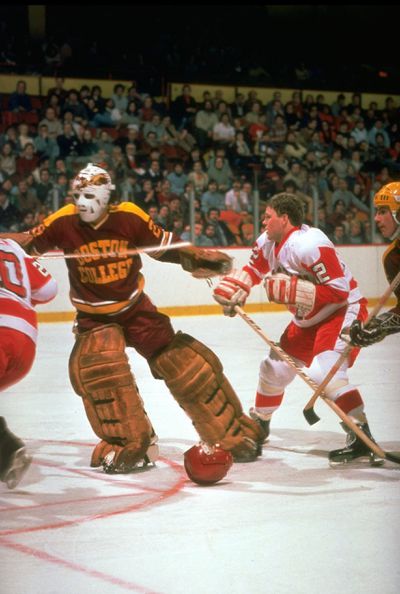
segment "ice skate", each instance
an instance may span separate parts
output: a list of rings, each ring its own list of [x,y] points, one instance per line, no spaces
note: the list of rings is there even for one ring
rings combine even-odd
[[[334,450],[329,453],[329,462],[331,466],[336,466],[351,463],[357,460],[357,462],[369,462],[370,465],[375,466],[381,466],[384,462],[384,460],[371,451],[368,447],[353,431],[349,430],[344,426],[347,433],[346,447]],[[357,425],[373,442],[374,440],[371,434],[367,423]]]
[[[33,458],[27,454],[25,445],[21,440],[8,430],[4,419],[0,417],[0,476],[0,480],[6,483],[7,487],[11,489],[15,488],[20,481],[27,470]]]
[[[265,415],[259,412],[252,406],[249,411],[249,416],[259,424],[265,434],[263,442],[265,444],[268,440],[270,432],[270,426],[271,416]]]
[[[103,471],[108,474],[124,474],[143,469],[150,465],[156,466],[154,465],[159,456],[159,450],[157,442],[159,437],[153,432],[150,445],[143,459],[131,465],[122,462],[118,464],[114,462],[116,454],[116,451],[112,450],[105,456],[102,462]]]

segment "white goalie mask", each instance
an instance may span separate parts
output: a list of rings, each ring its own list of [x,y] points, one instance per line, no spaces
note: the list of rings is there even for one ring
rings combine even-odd
[[[106,210],[109,202],[111,191],[115,187],[112,183],[110,175],[105,169],[89,163],[86,167],[79,172],[72,182],[72,189],[74,201],[81,219],[85,222],[93,222],[98,220]]]

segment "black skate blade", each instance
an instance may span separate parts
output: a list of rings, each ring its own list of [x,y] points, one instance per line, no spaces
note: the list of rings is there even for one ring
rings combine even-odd
[[[371,454],[366,454],[362,456],[358,456],[357,458],[348,457],[344,456],[342,459],[336,458],[338,459],[329,460],[330,467],[335,468],[342,467],[346,467],[354,469],[360,468],[364,468],[368,465],[374,467],[380,467],[386,463],[384,459],[377,456],[371,452]]]

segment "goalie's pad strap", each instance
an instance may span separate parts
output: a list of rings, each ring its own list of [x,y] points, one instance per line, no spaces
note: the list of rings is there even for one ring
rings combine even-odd
[[[73,388],[83,398],[86,414],[94,431],[103,441],[123,447],[116,449],[119,460],[133,465],[136,457],[138,462],[143,458],[150,443],[151,424],[144,410],[143,403],[136,386],[125,352],[125,342],[121,328],[116,323],[96,328],[78,336],[69,360],[69,373]]]
[[[164,379],[173,396],[191,419],[201,439],[210,445],[218,443],[225,449],[235,451],[246,449],[246,438],[250,438],[254,442],[263,441],[262,430],[253,420],[244,415],[240,401],[223,372],[222,364],[216,355],[206,346],[189,335],[178,332],[169,346],[158,355],[149,361],[151,371],[155,377]]]

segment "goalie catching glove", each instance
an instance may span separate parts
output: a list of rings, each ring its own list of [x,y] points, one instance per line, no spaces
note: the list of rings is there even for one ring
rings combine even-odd
[[[296,307],[296,315],[299,317],[304,317],[312,311],[315,305],[316,289],[315,285],[311,281],[304,280],[297,276],[291,276],[282,273],[278,273],[265,278],[264,285],[269,301],[286,305]]]
[[[180,248],[180,261],[183,269],[191,273],[194,278],[208,278],[229,273],[232,268],[232,258],[221,251],[200,249],[195,247]]]
[[[387,335],[400,332],[400,315],[393,312],[386,312],[374,318],[364,327],[360,321],[361,320],[355,320],[350,327],[349,332],[352,345],[360,347],[365,347],[376,343],[384,339]]]
[[[236,305],[243,306],[249,294],[253,284],[250,275],[242,269],[240,270],[234,270],[231,275],[225,276],[214,290],[213,295],[214,299],[223,306],[223,314],[232,317],[236,315],[235,307]]]

